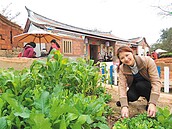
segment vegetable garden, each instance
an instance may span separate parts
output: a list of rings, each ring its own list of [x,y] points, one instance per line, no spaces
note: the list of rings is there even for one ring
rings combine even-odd
[[[26,68],[22,70],[15,70],[12,68],[6,70],[4,69],[0,69],[0,92],[1,90],[0,99],[0,129],[111,129],[108,125],[107,118],[113,114],[111,107],[108,106],[108,103],[111,99],[111,95],[107,93],[106,88],[102,84],[102,78],[99,71],[99,68],[93,65],[93,60],[87,61],[79,58],[75,61],[65,58],[61,55],[59,51],[52,51],[52,53],[48,56],[46,61],[40,60],[35,60],[30,68]],[[157,127],[156,129],[170,129],[172,121],[172,117],[168,109],[160,109],[160,112],[156,119],[147,118],[145,114],[141,114],[142,116],[138,118],[138,122],[142,119],[146,120],[144,127],[147,129]],[[115,123],[114,129],[124,128],[130,129],[129,123],[137,123],[137,120],[133,120],[136,122],[131,122],[131,119],[124,119]],[[155,122],[156,126],[150,126],[155,124]],[[161,124],[163,126],[157,126]]]

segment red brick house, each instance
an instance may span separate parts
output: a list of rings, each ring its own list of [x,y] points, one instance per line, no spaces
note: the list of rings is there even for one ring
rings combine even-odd
[[[7,18],[0,14],[0,50],[10,50],[14,47],[12,46],[16,46],[16,45],[13,41],[13,36],[19,34],[23,33],[23,29],[18,25],[8,20]]]
[[[26,9],[28,13],[28,18],[26,24],[25,23],[24,33],[33,31],[34,30],[42,30],[50,32],[58,35],[60,39],[58,42],[60,44],[62,53],[64,56],[74,58],[81,57],[87,59],[91,59],[95,60],[96,63],[98,59],[98,52],[102,53],[100,54],[104,56],[107,51],[108,55],[111,51],[114,61],[116,58],[116,50],[122,45],[128,45],[133,48],[136,54],[143,55],[140,51],[141,49],[141,52],[143,48],[147,50],[148,45],[145,38],[124,39],[115,36],[110,32],[103,32],[96,30],[90,30],[77,27],[56,21],[43,16],[32,11],[27,8]],[[37,54],[38,58],[39,57],[41,52],[40,47],[41,49],[45,49],[48,51],[50,47],[50,44],[47,44],[43,43],[41,44],[37,44],[36,50]]]
[[[36,29],[37,30],[41,29],[45,31],[51,32],[56,34],[59,35],[60,39],[59,43],[61,47],[63,55],[69,57],[74,58],[81,57],[87,59],[92,59],[96,61],[97,61],[98,57],[98,52],[99,52],[103,55],[106,51],[107,53],[112,52],[112,55],[115,56],[115,52],[116,44],[126,44],[130,41],[115,36],[109,32],[103,32],[96,30],[90,30],[77,27],[63,23],[47,18],[30,10],[27,7],[26,9],[28,13],[28,17],[24,30],[24,32],[28,32]],[[45,44],[44,47],[48,50],[50,46],[49,44]],[[40,53],[38,49],[36,53]]]

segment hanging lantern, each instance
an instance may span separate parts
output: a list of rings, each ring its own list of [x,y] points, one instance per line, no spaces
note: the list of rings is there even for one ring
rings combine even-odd
[[[88,44],[88,39],[89,38],[85,37],[84,42],[86,44]]]
[[[108,41],[105,43],[106,47],[110,46],[110,43]]]

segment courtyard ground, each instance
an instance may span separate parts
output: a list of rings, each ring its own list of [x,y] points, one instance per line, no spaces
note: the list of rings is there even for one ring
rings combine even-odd
[[[111,117],[109,118],[108,119],[109,127],[111,127],[112,128],[114,124],[121,116],[120,114],[121,108],[116,106],[116,102],[119,100],[118,93],[118,86],[110,85],[106,85],[108,84],[104,85],[106,88],[108,93],[112,95],[112,100],[107,104],[113,109],[113,113]],[[138,114],[146,112],[145,109],[147,102],[144,98],[140,97],[138,101],[129,103],[129,107],[130,117],[132,117]],[[172,114],[172,94],[168,93],[165,93],[161,92],[157,105],[157,107],[162,107],[160,108],[167,107],[168,107]]]

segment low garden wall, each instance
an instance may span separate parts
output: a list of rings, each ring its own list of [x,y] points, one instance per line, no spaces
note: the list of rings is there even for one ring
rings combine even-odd
[[[9,68],[14,68],[16,70],[21,70],[25,68],[29,68],[31,64],[32,64],[35,59],[33,58],[26,58],[20,57],[22,58],[16,57],[9,57],[11,58],[5,57],[0,57],[0,63],[1,61],[0,66],[0,68],[8,69]]]
[[[22,48],[14,48],[11,50],[0,50],[0,57],[17,57],[18,55],[22,50]]]
[[[169,73],[170,73],[169,77],[172,82],[172,58],[161,58],[159,59],[158,59],[155,61],[157,66],[161,67],[160,68],[161,74],[161,78],[164,79],[164,67],[169,67]]]

